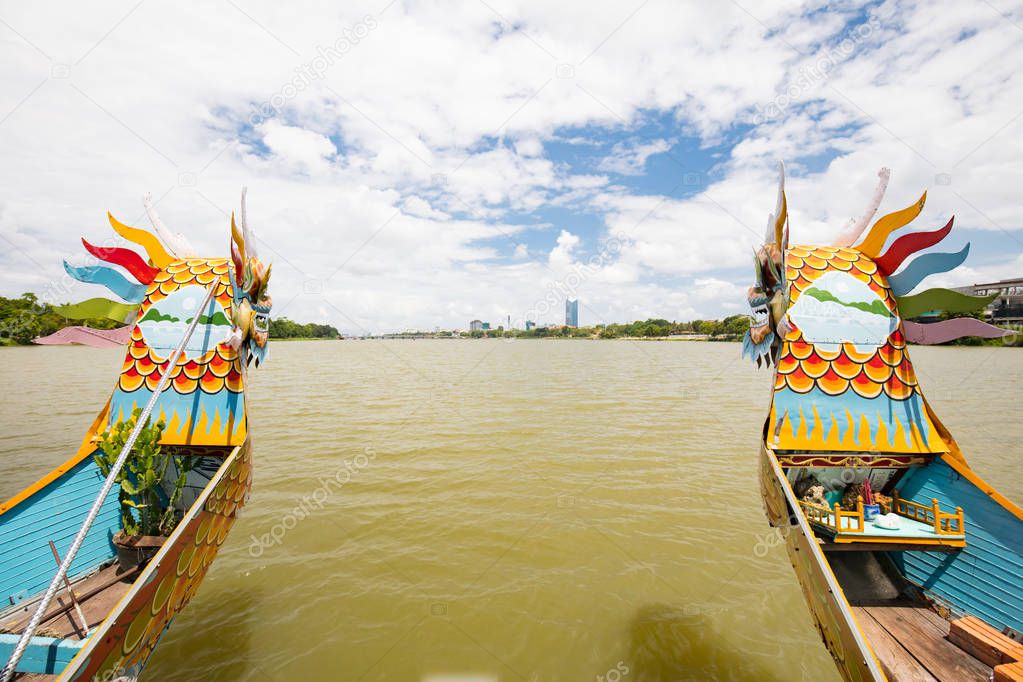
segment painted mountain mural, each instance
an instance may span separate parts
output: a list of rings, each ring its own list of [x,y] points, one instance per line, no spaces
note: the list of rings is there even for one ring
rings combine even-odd
[[[197,310],[205,295],[205,288],[200,286],[185,286],[163,299],[152,304],[143,316],[138,325],[148,345],[162,359],[168,358],[179,344],[192,321],[198,316],[198,323],[195,331],[183,351],[185,359],[193,359],[201,356],[226,339],[232,329],[232,325],[223,308],[216,300],[212,300],[205,310]]]
[[[207,315],[203,314],[199,316],[199,325],[226,325],[230,327],[231,323],[221,310],[215,310],[212,315]],[[190,324],[193,318],[189,318],[186,323]]]
[[[890,316],[890,312],[880,299],[876,299],[868,303],[861,301],[843,301],[827,290],[820,289],[815,286],[812,286],[802,294],[811,296],[823,302],[833,302],[845,307],[852,308],[866,312],[884,316]]]
[[[842,343],[852,343],[865,352],[884,344],[889,334],[897,328],[899,321],[876,294],[863,282],[843,272],[832,271],[821,276],[799,298],[789,311],[790,320],[803,332],[804,338],[810,342],[832,346]]]
[[[140,322],[151,322],[155,323],[166,322],[175,323],[180,321],[179,318],[169,315],[161,314],[155,306],[150,308]]]

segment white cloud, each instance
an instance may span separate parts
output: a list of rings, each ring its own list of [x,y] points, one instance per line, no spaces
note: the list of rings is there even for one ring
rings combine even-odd
[[[552,268],[556,270],[564,268],[571,263],[573,251],[577,248],[580,243],[580,238],[565,230],[561,230],[556,242],[556,246],[551,251],[549,255],[549,262]]]
[[[403,212],[409,215],[434,220],[446,220],[451,217],[446,213],[435,209],[425,200],[418,196],[411,196],[406,198],[402,206]]]
[[[543,152],[543,144],[537,137],[529,137],[524,139],[518,140],[515,144],[515,149],[518,154],[525,157],[533,157],[540,156]]]
[[[261,125],[259,130],[263,143],[271,152],[273,158],[280,161],[287,169],[307,174],[328,172],[330,163],[337,150],[328,138],[305,128],[283,125],[273,119]]]
[[[604,158],[598,166],[598,170],[626,175],[640,175],[644,173],[647,160],[650,156],[668,151],[671,147],[671,143],[666,140],[655,140],[649,143],[634,143],[630,144],[618,143],[613,146],[608,156]]]
[[[863,10],[854,6],[820,12],[817,3],[646,3],[633,15],[619,3],[523,2],[489,5],[468,0],[448,4],[359,2],[298,8],[257,1],[198,6],[145,3],[137,8],[12,5],[4,13],[0,137],[4,198],[0,204],[0,294],[55,290],[66,301],[103,293],[65,280],[59,259],[80,254],[79,231],[100,242],[110,235],[104,212],[144,225],[139,197],[152,190],[165,222],[210,255],[226,254],[228,218],[243,184],[249,185],[250,218],[274,267],[275,312],[303,320],[323,317],[350,331],[465,325],[468,319],[522,314],[599,247],[591,229],[534,216],[553,207],[622,237],[622,248],[578,285],[583,319],[712,316],[728,311],[745,284],[723,273],[746,267],[774,201],[774,161],[789,160],[789,199],[794,242],[827,241],[848,217],[861,213],[882,164],[894,173],[883,211],[904,207],[931,188],[921,227],[939,226],[955,211],[959,227],[988,231],[1006,244],[1004,261],[949,274],[965,278],[1017,273],[1023,210],[1018,198],[1023,152],[1018,103],[1023,101],[1021,11],[924,0],[868,6],[877,28],[842,53],[823,79],[799,80],[821,55],[834,54],[844,27]],[[692,136],[716,155],[707,184],[691,194],[660,195],[635,189],[635,175],[669,140]],[[546,143],[577,144],[590,154],[609,130],[629,141],[601,163],[600,171],[626,174],[619,185],[547,153]],[[649,136],[643,126],[653,114],[670,114],[679,129]],[[254,108],[268,102],[280,111],[251,125]],[[780,110],[757,125],[753,118],[771,104]]]

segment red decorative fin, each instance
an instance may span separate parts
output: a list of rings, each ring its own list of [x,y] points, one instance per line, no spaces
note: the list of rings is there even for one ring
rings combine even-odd
[[[940,242],[950,233],[954,219],[954,215],[943,228],[930,232],[918,232],[905,235],[895,240],[887,251],[875,260],[877,267],[887,275],[894,273],[901,265],[907,257],[917,252]]]
[[[99,259],[125,268],[140,284],[148,285],[153,281],[160,270],[147,264],[139,255],[130,249],[117,247],[96,247],[82,238],[82,242],[88,252]]]

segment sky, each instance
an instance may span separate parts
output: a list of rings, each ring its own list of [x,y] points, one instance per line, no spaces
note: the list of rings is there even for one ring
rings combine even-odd
[[[565,298],[578,298],[581,325],[660,318],[690,321],[747,312],[745,289],[753,282],[752,257],[774,205],[778,161],[786,163],[791,243],[827,244],[850,218],[863,213],[883,165],[893,173],[881,214],[909,206],[926,189],[929,201],[913,228],[933,231],[954,215],[956,228],[938,249],[952,252],[971,242],[967,263],[926,283],[948,287],[1023,275],[1023,3],[1000,0],[948,2],[698,2],[683,0],[429,2],[414,0],[284,3],[231,0],[203,3],[29,3],[0,1],[0,296],[33,291],[49,302],[81,301],[108,292],[67,278],[60,262],[90,263],[78,238],[117,245],[105,211],[128,224],[148,228],[141,197],[151,192],[162,221],[210,257],[228,255],[230,215],[247,185],[249,222],[258,235],[259,256],[272,262],[273,316],[333,324],[348,334],[469,327],[469,320],[563,322]]]

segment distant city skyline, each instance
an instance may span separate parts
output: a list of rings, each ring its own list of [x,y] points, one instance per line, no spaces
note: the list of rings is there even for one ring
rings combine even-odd
[[[566,304],[565,325],[571,327],[578,327],[578,299],[566,299]]]

